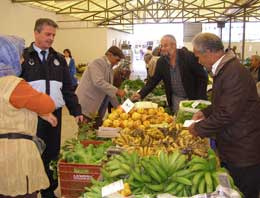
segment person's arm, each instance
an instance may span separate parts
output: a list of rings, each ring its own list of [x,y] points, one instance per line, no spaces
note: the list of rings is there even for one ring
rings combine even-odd
[[[71,57],[70,70],[70,71],[73,77],[75,77],[76,72],[76,68],[74,59],[72,58]]]
[[[95,87],[103,92],[107,95],[113,98],[114,96],[115,98],[118,91],[118,88],[117,88],[110,83],[105,80],[104,71],[102,71],[103,64],[102,66],[101,64],[103,63],[96,61],[94,61],[88,68],[89,75]]]
[[[162,58],[157,61],[155,70],[154,74],[148,81],[144,87],[143,87],[139,93],[141,97],[142,98],[143,98],[149,94],[158,84],[162,79],[162,73],[161,75],[162,71],[161,71],[163,68],[164,60]]]
[[[30,86],[27,82],[23,80],[16,87],[13,91],[10,97],[10,102],[14,107],[19,109],[21,108],[25,108],[41,115],[42,114],[47,114],[53,112],[55,109],[55,104],[51,98],[47,95],[43,93],[37,91]]]
[[[206,136],[210,136],[215,133],[219,131],[223,128],[235,122],[239,119],[240,115],[242,115],[246,108],[247,97],[246,97],[251,90],[249,88],[248,81],[245,76],[238,71],[230,72],[220,78],[225,79],[222,83],[221,92],[222,92],[217,99],[217,107],[213,109],[210,115],[205,119],[195,124],[194,128],[199,135],[203,137]]]
[[[10,97],[9,101],[14,107],[19,109],[24,108],[32,111],[37,113],[41,118],[50,123],[53,127],[57,126],[57,119],[52,113],[55,109],[55,104],[49,96],[45,94],[39,92],[32,88],[27,82],[23,81],[21,81],[16,87],[13,91]]]
[[[63,57],[63,59],[61,59],[61,65],[63,68],[63,82],[62,91],[63,97],[65,101],[67,107],[71,115],[72,115],[75,117],[79,116],[82,114],[81,111],[81,107],[79,103],[78,98],[74,92],[73,89],[70,74],[69,69],[66,65],[66,61]]]

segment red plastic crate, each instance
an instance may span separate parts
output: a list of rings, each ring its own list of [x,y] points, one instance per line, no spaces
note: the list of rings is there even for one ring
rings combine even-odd
[[[100,177],[101,165],[92,165],[80,164],[68,163],[62,160],[58,162],[58,170],[60,181],[60,186],[62,198],[78,198],[84,191],[84,187],[89,186],[91,185],[91,181],[90,183],[91,178],[97,179]],[[93,144],[96,145],[104,143],[103,141],[85,140],[81,142],[85,147],[89,145],[89,144]]]
[[[85,140],[81,141],[81,143],[82,144],[86,147],[90,144],[97,145],[104,143],[104,141],[88,140]]]

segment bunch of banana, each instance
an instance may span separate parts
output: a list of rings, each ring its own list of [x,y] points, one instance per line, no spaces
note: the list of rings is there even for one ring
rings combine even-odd
[[[224,170],[218,167],[220,166],[217,163],[217,158],[214,151],[210,148],[208,151],[208,157],[207,159],[199,157],[194,155],[191,160],[188,164],[191,171],[197,173],[193,176],[192,180],[192,184],[191,193],[193,195],[213,192],[219,184],[219,181],[217,176],[218,172],[222,172]]]
[[[157,149],[156,151],[155,147],[144,146],[142,147],[138,147],[137,149],[138,155],[142,157],[147,156],[155,155],[157,153]]]
[[[191,194],[190,192],[192,183],[190,179],[192,175],[191,174],[190,170],[186,169],[187,167],[187,156],[182,154],[178,150],[169,155],[164,152],[160,152],[159,156],[153,156],[142,158],[141,163],[141,169],[135,168],[137,169],[132,170],[129,183],[130,183],[133,194],[147,193],[154,194],[164,193],[168,193],[179,196],[187,196]]]
[[[164,135],[158,128],[152,127],[153,128],[149,128],[145,131],[146,133],[146,134],[155,139],[163,139],[165,136]]]
[[[119,155],[114,155],[111,160],[107,162],[101,170],[102,175],[105,180],[113,181],[118,178],[125,178],[130,174],[131,170],[137,166],[138,166],[139,162],[139,158],[137,153],[136,152],[130,153],[124,152]]]
[[[207,156],[207,152],[209,148],[209,144],[207,139],[198,137],[195,137],[191,134],[190,134],[188,130],[181,130],[177,135],[175,141],[171,143],[171,147],[174,147],[172,148],[169,147],[169,150],[179,149],[180,150],[198,155],[202,157],[206,157]]]

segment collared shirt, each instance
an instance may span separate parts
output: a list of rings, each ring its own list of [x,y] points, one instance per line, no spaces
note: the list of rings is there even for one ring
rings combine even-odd
[[[175,113],[176,112],[178,111],[180,101],[183,100],[187,99],[187,96],[182,83],[181,75],[179,66],[177,57],[176,59],[176,63],[174,67],[170,67],[171,82],[172,88],[172,109]]]
[[[108,64],[112,67],[112,65],[108,58],[107,57],[106,55],[105,58],[105,59]]]
[[[33,47],[38,54],[39,57],[42,62],[43,56],[43,54],[42,56],[41,51],[43,51],[42,49],[41,49],[34,44],[36,43],[33,43]],[[46,60],[47,58],[49,53],[49,49],[45,49],[47,50],[43,50],[46,51]]]
[[[225,54],[215,62],[212,66],[212,74],[215,75],[217,68],[223,58],[224,58]]]

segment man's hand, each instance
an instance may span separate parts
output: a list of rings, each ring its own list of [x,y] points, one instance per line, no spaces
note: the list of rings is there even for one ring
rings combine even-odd
[[[137,101],[141,99],[141,95],[140,94],[136,92],[137,93],[134,93],[131,97],[131,101]]]
[[[204,120],[205,118],[205,117],[202,111],[199,111],[197,112],[193,115],[192,120]]]
[[[79,123],[84,121],[84,119],[83,115],[78,115],[80,116],[76,116],[75,119],[76,122]]]
[[[125,96],[125,91],[121,89],[118,89],[116,93],[117,96],[121,97],[121,98]]]
[[[195,124],[197,123],[195,123],[191,124],[188,128],[189,132],[194,136],[196,136],[194,137],[198,136],[198,134],[195,129]]]
[[[39,115],[42,119],[50,123],[52,127],[56,127],[58,122],[56,117],[51,113],[43,115]]]

